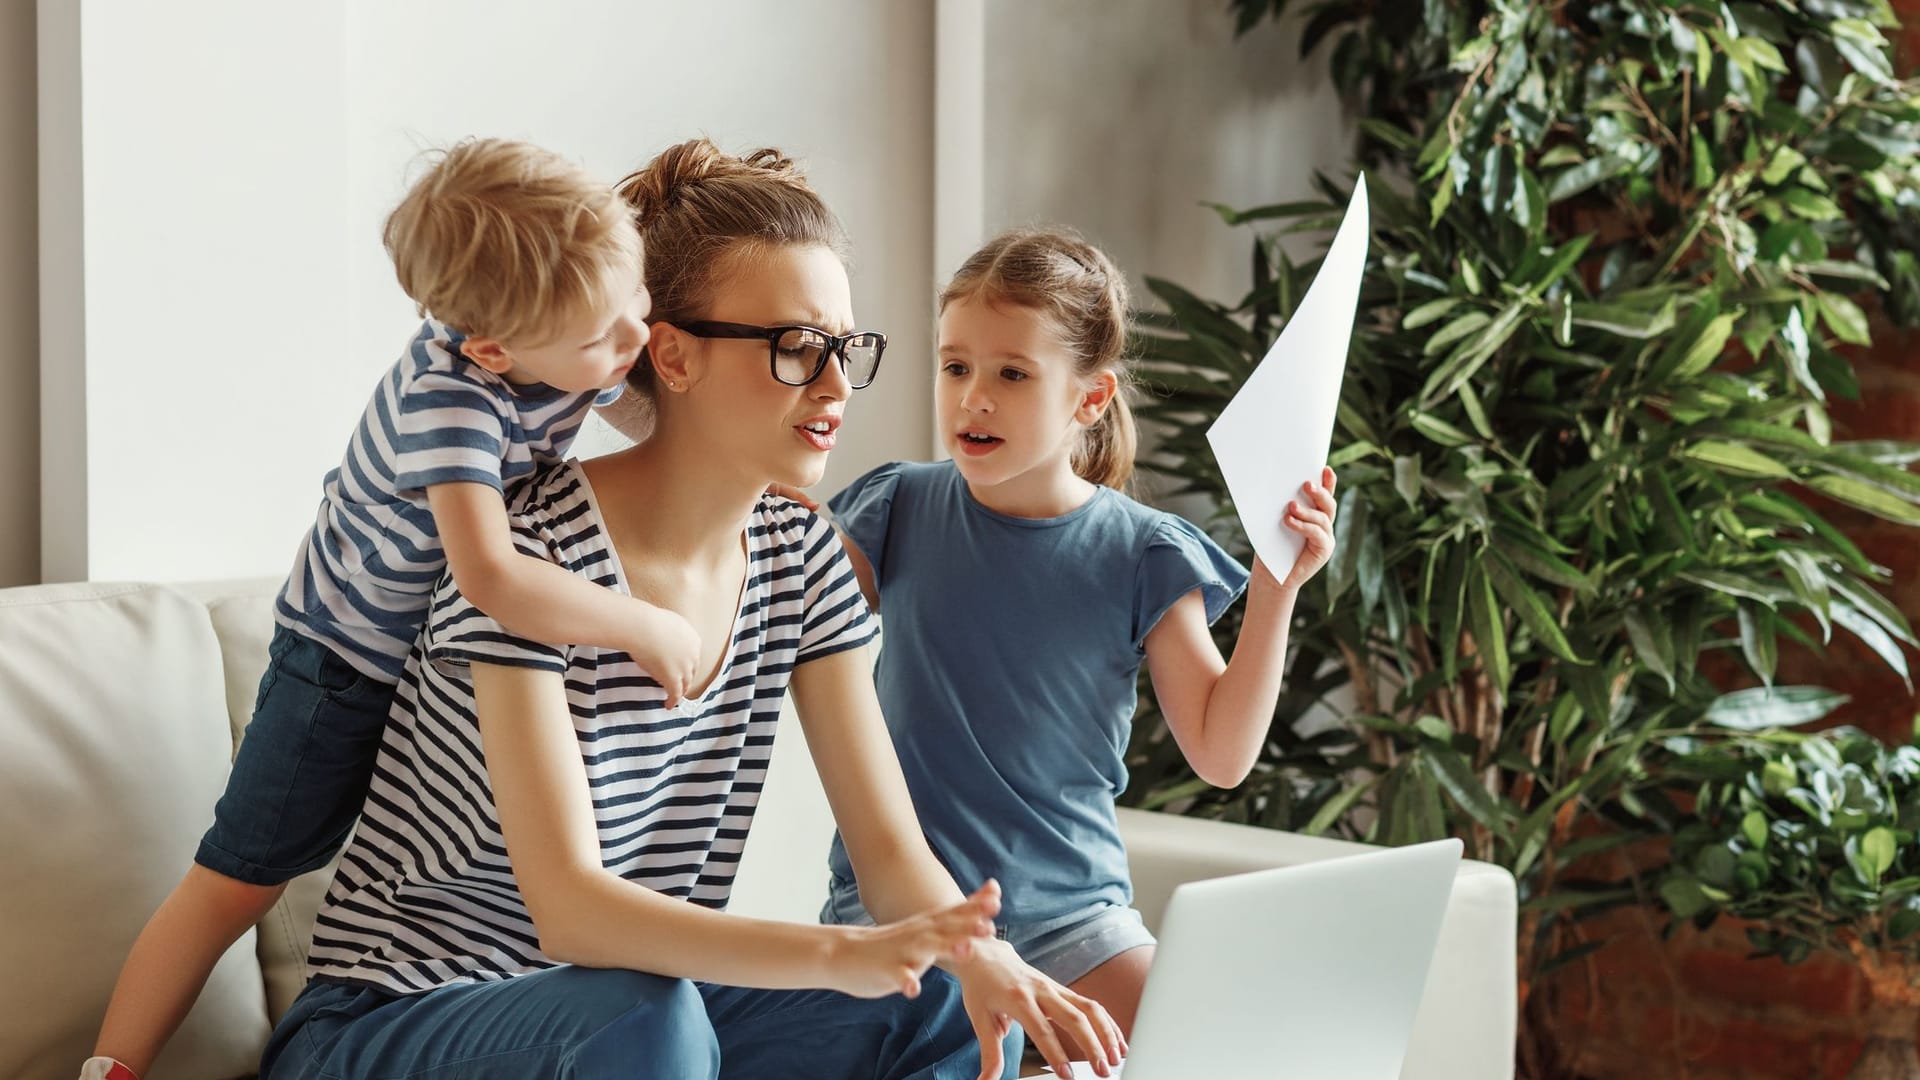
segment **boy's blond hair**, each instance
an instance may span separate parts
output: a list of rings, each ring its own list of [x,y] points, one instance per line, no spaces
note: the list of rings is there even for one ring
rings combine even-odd
[[[401,286],[420,311],[465,334],[523,346],[547,345],[563,324],[593,310],[612,307],[638,281],[641,242],[629,208],[617,194],[562,157],[525,143],[496,139],[467,139],[444,151],[388,217],[382,236]]]

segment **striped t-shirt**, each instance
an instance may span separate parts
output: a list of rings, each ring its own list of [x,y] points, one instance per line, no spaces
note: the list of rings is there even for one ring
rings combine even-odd
[[[702,697],[668,709],[661,688],[624,652],[588,646],[556,647],[514,636],[467,602],[447,580],[435,591],[430,619],[406,664],[358,829],[344,853],[316,924],[309,961],[315,976],[410,994],[454,983],[494,980],[550,967],[511,872],[483,759],[469,663],[527,666],[562,673],[579,749],[586,766],[604,866],[630,881],[710,908],[724,907],[763,784],[783,699],[795,664],[866,644],[877,631],[837,535],[820,517],[791,501],[767,495],[759,502],[744,531],[748,565],[728,658]],[[514,500],[513,532],[519,548],[624,594],[628,588],[584,472],[571,461],[538,476]]]
[[[596,393],[567,393],[542,384],[516,385],[468,360],[458,349],[464,335],[430,319],[421,326],[403,356],[381,380],[347,448],[342,464],[325,476],[318,514],[274,607],[277,623],[329,647],[363,673],[390,683],[398,680],[425,615],[428,597],[445,568],[445,555],[425,496],[428,485],[475,481],[506,493],[538,469],[563,460],[592,406],[616,400],[620,387]]]

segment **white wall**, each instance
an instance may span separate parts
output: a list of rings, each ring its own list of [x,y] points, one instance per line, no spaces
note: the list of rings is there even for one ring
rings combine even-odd
[[[35,122],[36,48],[34,0],[0,0],[0,587],[39,581],[39,456],[38,269],[36,227]]]
[[[1327,75],[1324,55],[1298,58],[1299,25],[1265,23],[1237,41],[1225,0],[989,0],[986,29],[986,220],[989,231],[1029,223],[1069,222],[1110,255],[1139,287],[1145,274],[1168,278],[1213,299],[1237,301],[1249,286],[1249,233],[1225,227],[1203,201],[1242,207],[1308,197],[1314,169],[1337,173],[1345,162],[1350,133]]]
[[[1238,42],[1220,0],[838,0],[802,6],[771,0],[695,6],[660,0],[561,0],[543,5],[354,0],[292,8],[213,0],[154,6],[126,0],[41,0],[72,25],[76,45],[40,80],[90,112],[41,135],[72,175],[46,198],[75,285],[43,298],[55,313],[50,332],[34,332],[34,0],[0,0],[0,206],[0,498],[0,584],[36,579],[43,517],[49,577],[194,577],[281,572],[370,387],[412,325],[378,242],[378,221],[403,188],[416,150],[475,132],[531,138],[575,155],[610,181],[681,137],[703,132],[736,151],[772,142],[801,157],[854,238],[854,296],[861,320],[893,335],[885,376],[857,398],[823,490],[882,460],[928,453],[930,292],[981,234],[1029,220],[1073,222],[1138,279],[1151,272],[1220,298],[1238,297],[1246,282],[1246,234],[1222,227],[1202,199],[1242,205],[1304,195],[1312,168],[1338,168],[1345,131],[1320,60],[1296,59],[1297,27],[1265,26]],[[941,78],[978,100],[942,103],[944,117],[976,115],[980,131],[942,132],[943,219],[948,234],[934,263],[935,59],[950,65]],[[49,361],[46,410],[33,409],[40,337]],[[238,494],[233,528],[209,529],[208,518]],[[612,445],[610,436],[589,432],[583,452]],[[196,402],[212,428],[182,421]],[[75,241],[89,206],[96,225]]]
[[[41,18],[55,20],[41,80],[43,190],[52,191],[44,266],[55,293],[43,314],[50,451],[42,456],[47,578],[193,578],[282,572],[371,387],[415,325],[379,245],[379,222],[404,187],[418,150],[476,133],[528,138],[573,155],[611,181],[673,142],[704,132],[731,150],[776,144],[808,163],[814,183],[841,214],[855,243],[854,297],[861,322],[887,328],[905,347],[889,360],[912,371],[914,344],[929,337],[932,8],[867,0],[800,6],[774,0],[711,5],[564,0],[537,5],[361,0],[291,7],[224,0],[148,6],[129,0],[43,0]],[[926,444],[926,396],[908,379],[884,380],[857,399],[828,484],[891,457],[918,456]]]

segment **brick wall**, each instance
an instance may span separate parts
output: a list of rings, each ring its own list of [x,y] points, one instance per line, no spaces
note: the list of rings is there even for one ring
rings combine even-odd
[[[1774,960],[1750,960],[1742,926],[1723,919],[1705,934],[1684,928],[1668,941],[1660,941],[1661,916],[1645,907],[1617,911],[1589,925],[1590,934],[1612,939],[1587,962],[1564,967],[1548,988],[1555,1040],[1574,1072],[1594,1080],[1737,1080],[1760,1078],[1845,1078],[1868,1032],[1866,984],[1846,958],[1819,954],[1792,968]],[[1840,632],[1824,657],[1782,651],[1778,675],[1782,683],[1814,683],[1834,687],[1854,697],[1832,720],[1859,726],[1888,741],[1909,739],[1920,700],[1855,638]],[[1863,393],[1858,403],[1834,403],[1836,438],[1920,440],[1920,334],[1897,335],[1884,326],[1876,327],[1876,349],[1856,362]],[[1823,508],[1870,558],[1894,571],[1886,591],[1913,623],[1920,626],[1920,532],[1829,505]],[[1900,38],[1907,71],[1920,70],[1920,0],[1892,0],[1904,24]],[[1920,651],[1908,650],[1909,667],[1920,674]]]

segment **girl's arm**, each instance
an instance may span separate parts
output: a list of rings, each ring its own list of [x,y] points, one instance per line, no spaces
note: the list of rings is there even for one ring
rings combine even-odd
[[[695,683],[701,642],[689,622],[677,613],[609,590],[546,560],[527,555],[515,547],[502,494],[487,484],[451,481],[426,487],[428,502],[457,588],[480,610],[518,636],[552,645],[590,645],[627,651],[665,690],[672,705]]]
[[[589,787],[560,673],[476,663],[471,667],[484,757],[514,875],[537,932],[541,950],[554,960],[592,967],[616,967],[674,977],[760,988],[829,988],[864,997],[918,993],[919,977],[934,961],[966,953],[998,907],[991,896],[964,901],[955,894],[929,916],[884,929],[814,926],[735,917],[663,895],[608,871],[602,864]]]
[[[1303,536],[1306,544],[1284,583],[1280,581],[1257,559],[1248,591],[1247,610],[1230,662],[1223,660],[1208,629],[1204,601],[1198,589],[1179,599],[1145,638],[1147,661],[1155,692],[1172,734],[1198,777],[1218,787],[1232,787],[1245,780],[1262,749],[1283,682],[1288,631],[1300,587],[1324,566],[1333,551],[1334,473],[1325,468],[1320,485],[1302,485],[1312,505],[1290,502],[1283,522]]]
[[[858,881],[863,905],[882,923],[951,905],[961,895],[951,876],[933,855],[922,833],[874,691],[869,651],[857,647],[803,662],[794,669],[790,688],[813,758]],[[982,1051],[983,1077],[1000,1075],[1000,1041],[1008,1019],[1019,1022],[1059,1075],[1072,1075],[1056,1026],[1065,1031],[1105,1076],[1125,1051],[1118,1028],[1097,1002],[1064,988],[1023,963],[1003,941],[981,942],[972,957],[946,965],[960,979]],[[957,792],[955,798],[979,797],[973,792]]]

